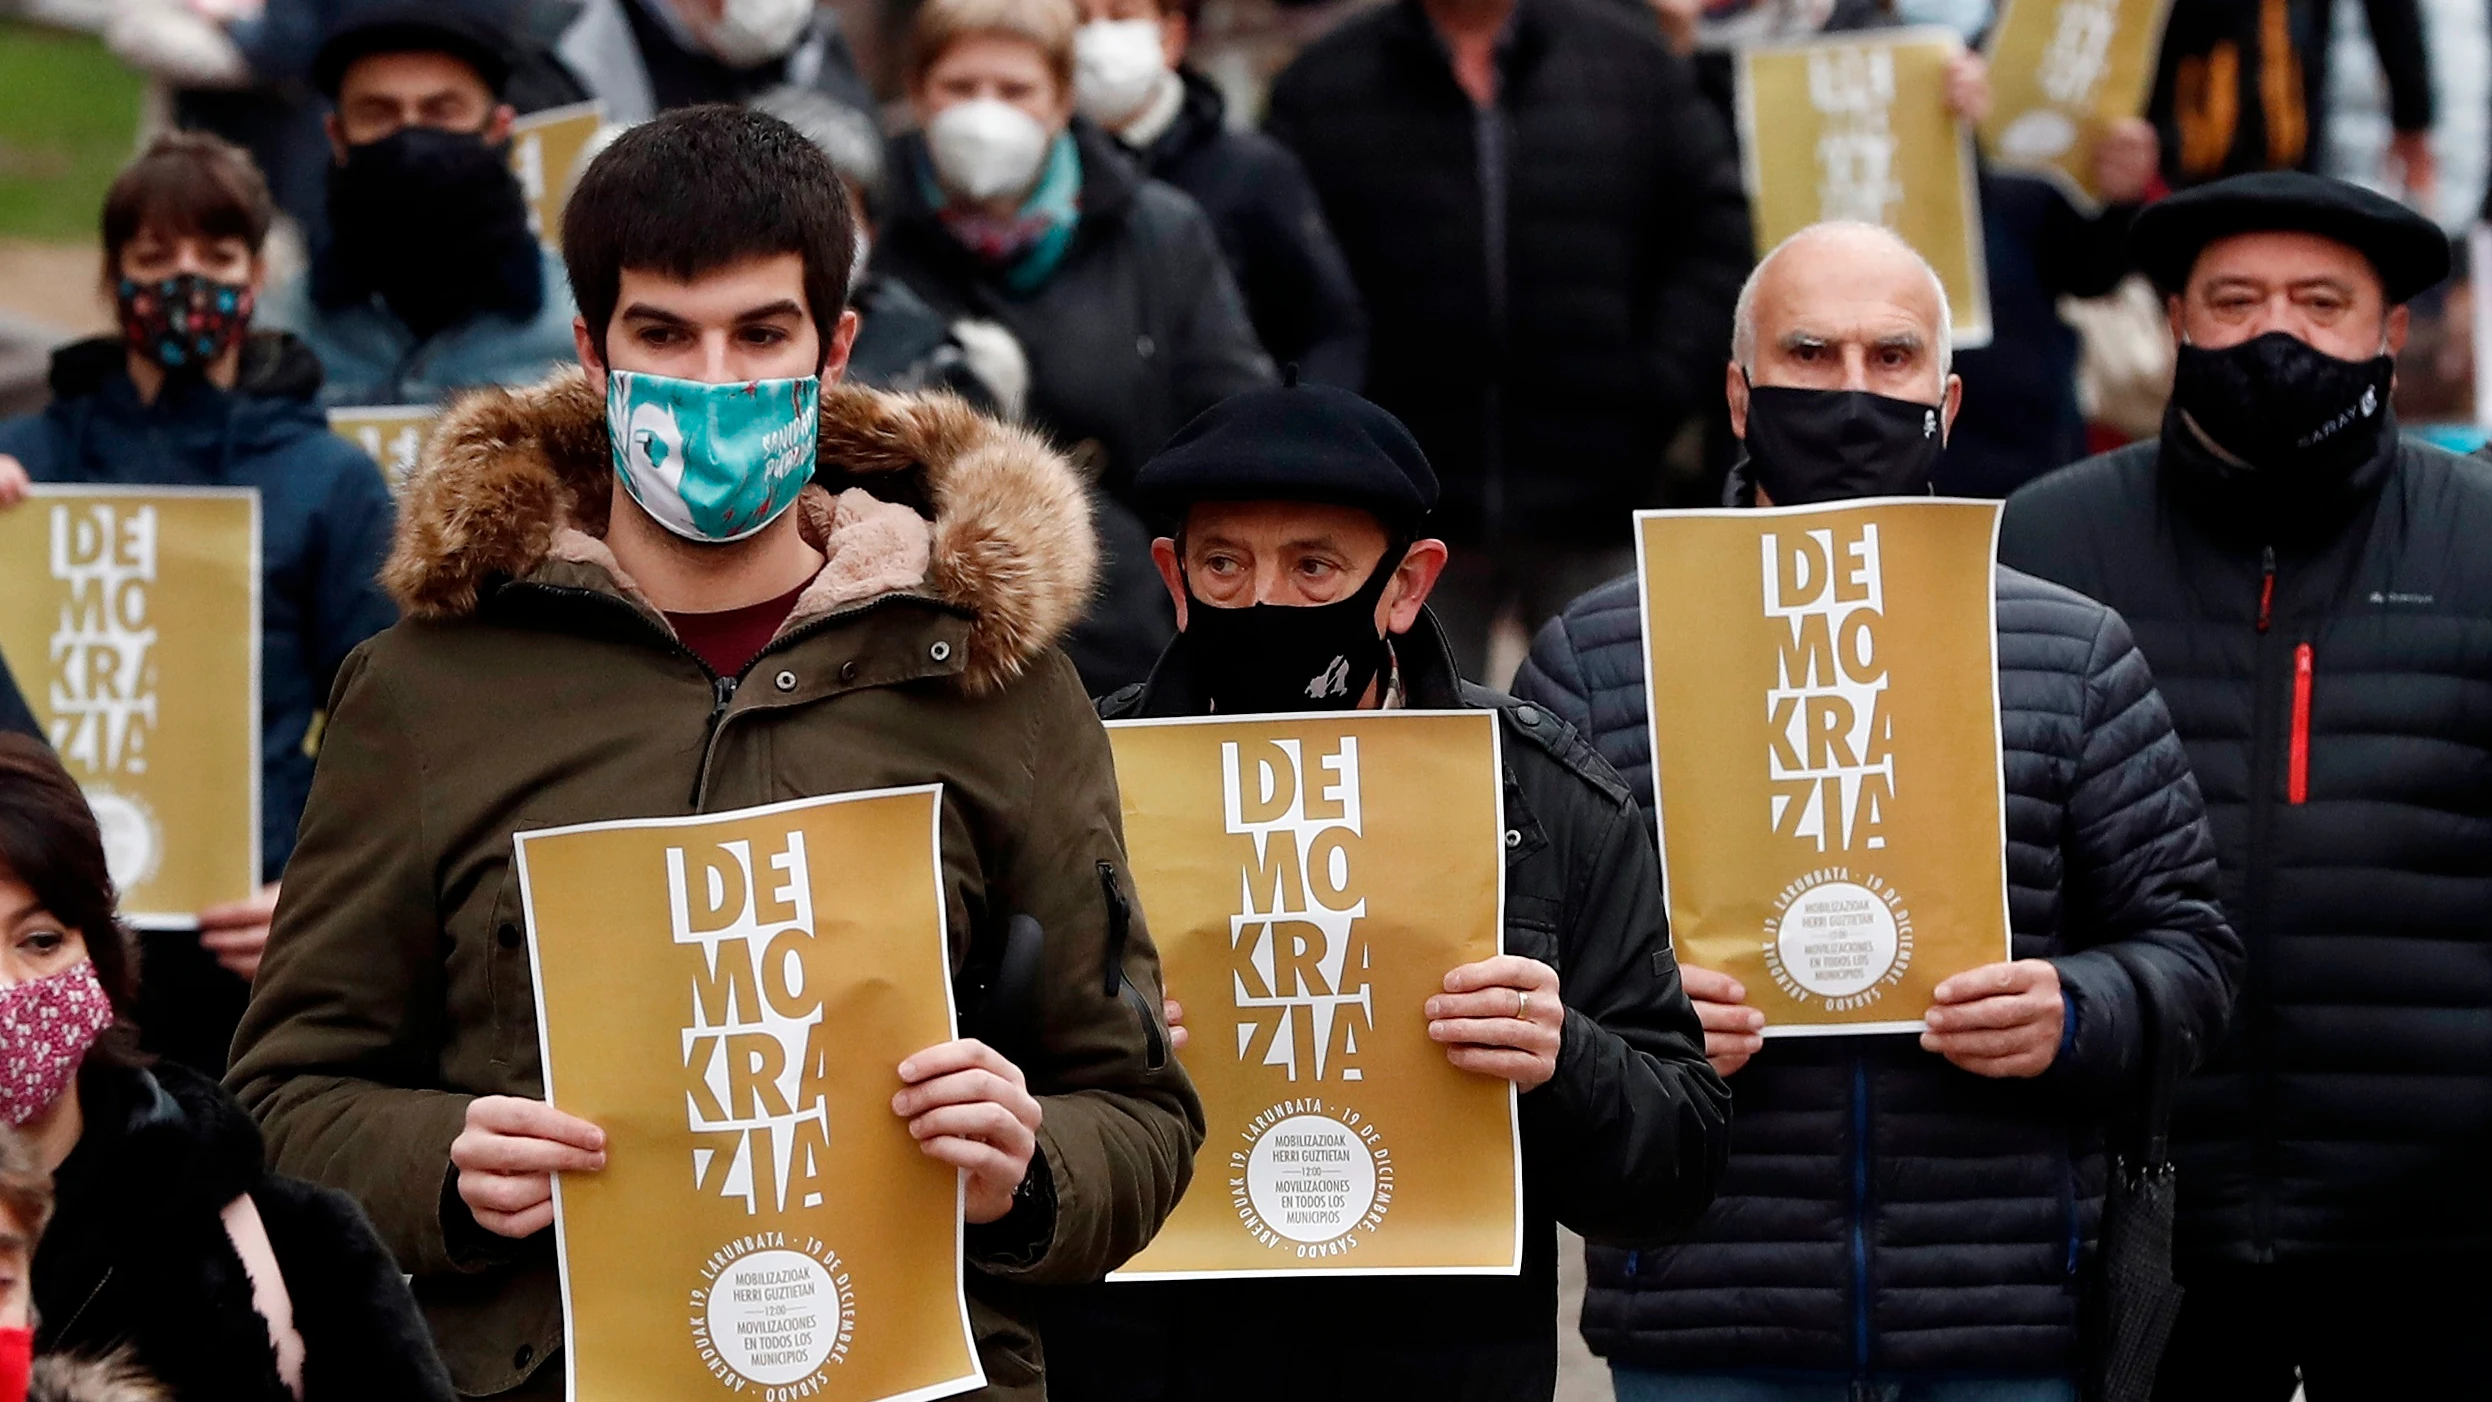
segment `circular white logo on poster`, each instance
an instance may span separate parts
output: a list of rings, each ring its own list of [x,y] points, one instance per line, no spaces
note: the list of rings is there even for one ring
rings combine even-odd
[[[2078,136],[2077,126],[2067,116],[2053,109],[2037,109],[2023,114],[2011,123],[2001,135],[1999,144],[2002,154],[2021,162],[2044,161],[2057,158],[2072,149]]]
[[[1835,880],[1812,886],[1793,899],[1780,918],[1776,940],[1781,968],[1804,989],[1826,999],[1840,999],[1863,993],[1877,985],[1895,965],[1900,945],[1897,922],[1886,901],[1865,887],[1847,880]]]
[[[161,826],[150,808],[139,798],[100,787],[85,792],[98,827],[110,876],[116,888],[125,894],[153,878],[161,865],[163,849]]]
[[[758,1386],[771,1387],[799,1382],[823,1368],[844,1334],[843,1300],[831,1272],[815,1258],[792,1249],[764,1249],[738,1257],[720,1273],[707,1294],[706,1326],[709,1343],[726,1369]]]
[[[1362,1223],[1375,1203],[1377,1182],[1371,1152],[1354,1128],[1330,1116],[1303,1114],[1280,1120],[1256,1140],[1246,1162],[1247,1191],[1255,1212],[1272,1231],[1297,1243],[1318,1243],[1338,1238]]]

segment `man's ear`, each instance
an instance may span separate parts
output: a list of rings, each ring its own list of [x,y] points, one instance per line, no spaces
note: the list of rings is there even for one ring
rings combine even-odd
[[[1442,539],[1424,538],[1411,543],[1396,571],[1395,583],[1387,594],[1385,628],[1389,634],[1404,634],[1415,625],[1420,612],[1447,564],[1450,550]]]
[[[1750,389],[1747,378],[1735,360],[1725,364],[1725,388],[1731,428],[1735,437],[1744,439]]]
[[[1183,63],[1190,47],[1191,35],[1191,23],[1183,13],[1172,9],[1163,14],[1160,22],[1163,56],[1169,68],[1174,71]]]
[[[606,368],[595,339],[591,335],[583,317],[575,315],[573,328],[577,358],[586,371],[592,387],[602,396],[606,387]]]
[[[264,253],[254,255],[250,262],[247,278],[247,286],[255,299],[263,294],[267,283],[268,261]]]
[[[487,145],[499,145],[509,139],[515,122],[516,114],[515,108],[507,103],[501,103],[494,108],[488,119],[483,135]]]
[[[2400,305],[2389,310],[2385,322],[2387,352],[2392,356],[2401,354],[2406,344],[2410,330],[2410,314],[2408,306]]]
[[[2167,322],[2175,346],[2186,344],[2187,338],[2183,323],[2184,299],[2179,295],[2167,295],[2166,300]]]
[[[1947,378],[1942,396],[1941,415],[1941,437],[1943,446],[1949,438],[1954,423],[1960,410],[1963,388],[1960,376],[1950,373]]]
[[[1181,633],[1187,625],[1188,599],[1176,543],[1173,538],[1159,537],[1154,539],[1151,549],[1153,561],[1170,595],[1174,607],[1178,629]]]
[[[844,376],[853,352],[854,343],[861,323],[859,313],[852,307],[843,312],[831,335],[824,344],[823,361],[818,373],[825,387],[839,383]]]

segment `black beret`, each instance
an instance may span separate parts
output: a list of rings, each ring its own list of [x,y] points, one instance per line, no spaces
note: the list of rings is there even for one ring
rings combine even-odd
[[[1397,417],[1357,395],[1325,385],[1293,384],[1238,393],[1198,415],[1137,473],[1131,490],[1141,506],[1175,520],[1194,502],[1261,500],[1324,502],[1368,509],[1390,528],[1412,527],[1437,504],[1439,483],[1417,442]]]
[[[2181,191],[2151,205],[2136,216],[2128,241],[2134,262],[2164,293],[2177,295],[2184,289],[2199,254],[2210,243],[2236,234],[2267,231],[2311,233],[2352,247],[2370,262],[2382,282],[2388,303],[2399,306],[2444,280],[2450,269],[2451,254],[2446,234],[2429,219],[2391,199],[2348,182],[2299,171],[2271,171],[2240,175]]]
[[[392,0],[386,3],[351,6],[325,36],[313,62],[312,77],[316,88],[334,104],[347,70],[363,58],[381,54],[442,52],[472,67],[498,100],[504,93],[510,76],[512,39],[498,24],[464,4],[433,0],[420,3]]]

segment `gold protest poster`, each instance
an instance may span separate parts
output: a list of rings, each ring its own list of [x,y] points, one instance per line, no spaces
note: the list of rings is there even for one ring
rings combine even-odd
[[[1979,132],[1982,144],[1996,165],[2047,175],[2090,210],[2102,202],[2093,180],[2096,142],[2111,123],[2143,114],[2153,81],[2170,0],[2008,0],[1986,43],[1994,103]]]
[[[1908,28],[1863,31],[1791,45],[1742,49],[1738,55],[1737,114],[1757,251],[1760,255],[1811,223],[1835,220],[1863,221],[1892,229],[1922,254],[1937,271],[1950,303],[1955,344],[1962,349],[1987,344],[1991,334],[1985,258],[1971,135],[1947,107],[1943,71],[1963,46],[1949,29]]]
[[[380,468],[394,494],[402,491],[420,456],[421,448],[442,411],[436,406],[359,406],[332,408],[326,413],[331,430],[359,447]]]
[[[867,1402],[941,1397],[984,1384],[963,1295],[961,1176],[922,1154],[892,1106],[901,1060],[955,1035],[938,839],[939,785],[802,800],[718,815],[603,823],[522,833],[515,839],[532,959],[547,1101],[606,1130],[609,1168],[559,1178],[555,1203],[571,1399],[604,1402],[684,1402],[723,1397]]]
[[[603,105],[593,101],[543,110],[518,117],[511,127],[510,163],[529,206],[531,228],[547,246],[559,249],[561,215],[589,145],[604,124]]]
[[[1913,498],[1789,508],[1640,512],[1637,517],[1649,707],[1668,906],[1674,945],[1682,961],[1734,975],[1766,1018],[1765,1035],[1919,1031],[1936,985],[1950,975],[2009,957],[1993,582],[1998,503]]]
[[[125,917],[143,927],[187,927],[202,908],[246,898],[260,885],[260,508],[252,489],[36,485],[28,501],[0,515],[0,654],[95,813]]]
[[[1450,970],[1500,952],[1504,879],[1502,767],[1494,712],[1318,712],[1294,716],[1111,723],[1133,878],[1162,955],[1166,987],[1184,1004],[1191,1041],[1182,1059],[1203,1101],[1209,1129],[1189,1190],[1155,1240],[1111,1281],[1307,1274],[1516,1274],[1521,1260],[1520,1144],[1512,1083],[1456,1070],[1428,1035],[1424,1006]]]

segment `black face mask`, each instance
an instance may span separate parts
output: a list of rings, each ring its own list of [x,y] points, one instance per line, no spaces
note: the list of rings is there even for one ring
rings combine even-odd
[[[1865,497],[1927,494],[1944,444],[1938,408],[1866,392],[1751,386],[1744,439],[1755,481],[1774,505],[1805,505]]]
[[[2361,362],[2335,358],[2286,333],[2272,331],[2231,347],[2212,350],[2184,344],[2177,349],[2173,403],[2217,448],[2241,460],[2258,476],[2315,483],[2339,480],[2376,455],[2385,428],[2394,361],[2386,354]]]
[[[1296,606],[1261,604],[1231,608],[1210,606],[1188,589],[1186,650],[1197,687],[1220,715],[1355,709],[1385,664],[1388,644],[1375,625],[1375,611],[1407,548],[1388,549],[1369,578],[1351,597],[1320,605]]]
[[[543,306],[542,270],[522,188],[508,168],[504,149],[487,143],[480,134],[410,126],[378,141],[348,147],[346,161],[329,172],[328,208],[332,237],[321,286],[323,305],[342,307],[378,294],[418,335],[429,335],[486,309],[532,318]]]

